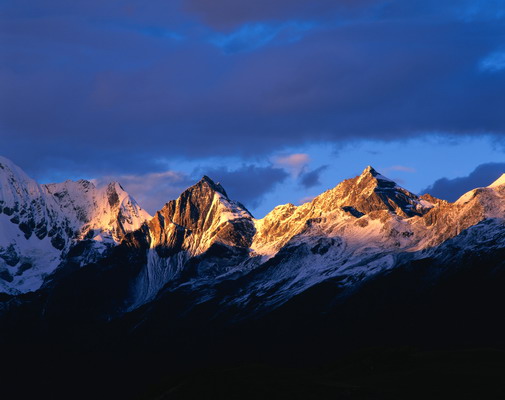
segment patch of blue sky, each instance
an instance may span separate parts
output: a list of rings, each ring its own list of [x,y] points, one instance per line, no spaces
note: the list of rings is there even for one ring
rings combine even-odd
[[[456,1],[455,6],[461,19],[468,22],[479,20],[497,20],[505,18],[505,1],[501,0],[467,0],[462,2]]]
[[[245,204],[256,217],[261,218],[279,204],[291,203],[298,205],[305,198],[309,198],[335,186],[343,180],[360,174],[365,167],[370,165],[389,178],[394,180],[401,186],[417,194],[443,176],[451,179],[469,175],[478,165],[491,162],[502,162],[505,158],[505,147],[489,135],[451,137],[443,134],[432,134],[421,138],[400,140],[388,142],[382,141],[363,140],[337,145],[330,143],[310,143],[294,147],[286,148],[281,152],[261,157],[255,157],[248,160],[238,157],[216,157],[197,160],[166,160],[166,166],[182,171],[196,180],[207,171],[224,165],[230,170],[238,170],[245,164],[253,164],[259,166],[275,165],[276,157],[292,154],[307,154],[309,161],[302,171],[309,172],[323,166],[327,166],[319,175],[320,184],[308,189],[303,186],[297,176],[291,175],[264,196],[260,204],[255,207]]]
[[[133,23],[129,23],[123,22],[119,23],[115,21],[108,21],[106,22],[95,22],[95,26],[103,30],[116,31],[129,31],[133,32],[149,37],[163,39],[169,39],[175,42],[183,41],[186,37],[183,33],[172,30],[165,27],[153,25],[146,25]]]
[[[172,31],[158,27],[153,26],[149,26],[147,27],[143,27],[138,29],[139,32],[145,35],[159,38],[163,38],[172,39],[177,41],[181,41],[185,38],[182,34]]]
[[[380,172],[412,192],[417,193],[441,177],[454,178],[469,175],[478,165],[490,162],[503,162],[505,157],[504,148],[497,145],[491,136],[484,135],[453,138],[443,135],[430,135],[423,138],[400,140],[388,142],[364,140],[337,147],[322,143],[300,148],[292,149],[293,152],[306,152],[312,161],[309,166],[311,170],[323,165],[329,165],[320,175],[320,185],[313,187],[308,191],[297,182],[286,182],[286,187],[279,185],[276,191],[268,194],[259,208],[254,210],[258,215],[268,211],[275,201],[297,203],[301,198],[313,196],[333,187],[343,180],[360,174],[367,165],[371,165]]]

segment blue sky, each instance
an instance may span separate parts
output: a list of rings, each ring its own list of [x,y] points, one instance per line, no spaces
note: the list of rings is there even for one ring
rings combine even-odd
[[[376,0],[258,0],[254,2],[220,0],[118,1],[7,0],[0,3],[0,126],[1,154],[12,159],[34,177],[43,182],[85,178],[103,182],[117,179],[152,213],[204,174],[221,181],[231,196],[243,202],[259,217],[278,203],[292,202],[296,204],[358,173],[369,164],[415,193],[428,190],[452,200],[472,185],[484,185],[505,170],[505,2],[501,0],[380,1]]]

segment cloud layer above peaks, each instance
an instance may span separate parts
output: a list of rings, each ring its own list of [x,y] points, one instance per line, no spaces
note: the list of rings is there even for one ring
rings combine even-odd
[[[307,143],[339,147],[355,141],[392,142],[434,134],[454,138],[487,134],[499,139],[505,137],[505,69],[503,65],[505,30],[505,7],[503,1],[452,0],[398,1],[360,0],[260,0],[256,1],[204,0],[151,1],[127,0],[119,2],[47,0],[4,0],[0,5],[0,136],[3,153],[32,173],[57,176],[50,168],[85,177],[155,174],[168,170],[179,171],[178,162],[193,163],[184,173],[199,168],[204,160],[215,159],[214,169],[233,182],[233,172],[250,165],[255,177],[271,161],[264,186],[272,188],[284,178],[274,167],[300,179],[303,188],[317,187],[323,164],[289,166],[277,164],[271,157],[303,152]],[[244,191],[244,196],[254,200],[254,193]],[[227,158],[234,157],[234,165],[227,165]]]

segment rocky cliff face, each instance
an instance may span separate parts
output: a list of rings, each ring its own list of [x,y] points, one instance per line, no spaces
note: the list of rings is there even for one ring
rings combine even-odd
[[[394,234],[393,230],[400,230],[400,237],[407,238],[411,236],[404,221],[416,217],[421,217],[437,205],[400,187],[394,182],[383,176],[371,167],[367,167],[360,176],[346,180],[335,187],[320,195],[310,202],[298,207],[290,204],[277,207],[262,220],[257,221],[257,234],[254,239],[253,247],[259,254],[270,255],[274,254],[294,237],[298,235],[314,235],[319,228],[319,235],[334,236],[346,236],[350,239],[364,238],[371,235],[375,236],[374,241],[380,242]]]
[[[197,255],[207,250],[212,244],[218,242],[225,245],[249,248],[255,231],[252,215],[244,206],[229,199],[225,191],[220,184],[215,183],[205,175],[198,183],[184,191],[178,199],[168,202],[155,216],[149,223],[149,229],[151,241],[151,247],[171,248],[188,251],[191,255]]]
[[[137,204],[135,200],[115,181],[102,188],[96,188],[92,181],[80,180],[76,182],[68,181],[61,183],[41,185],[45,192],[56,201],[58,208],[69,222],[74,232],[74,239],[81,240],[87,238],[99,241],[105,241],[118,243],[124,238],[125,234],[139,228],[143,223],[152,217]]]
[[[505,333],[500,311],[505,299],[505,175],[488,187],[473,189],[452,204],[428,195],[417,197],[370,168],[299,207],[289,204],[276,207],[264,218],[255,220],[242,205],[229,199],[222,186],[205,177],[162,208],[151,220],[115,182],[102,189],[84,181],[39,186],[3,158],[0,167],[0,293],[0,313],[0,344],[11,360],[19,359],[20,367],[5,366],[24,383],[25,377],[17,372],[43,359],[54,360],[55,350],[66,356],[61,364],[75,378],[75,366],[81,362],[73,353],[91,354],[90,371],[97,367],[96,355],[109,353],[114,366],[105,366],[95,375],[109,380],[110,371],[119,371],[117,382],[123,385],[126,376],[135,381],[131,365],[140,365],[144,375],[155,374],[170,361],[177,375],[179,367],[219,359],[264,361],[265,355],[276,362],[287,359],[298,362],[300,357],[334,356],[354,348],[407,344],[417,346],[473,345],[477,347],[502,346]],[[89,379],[82,379],[70,388],[89,385]],[[139,356],[133,363],[128,357],[133,353]]]
[[[377,274],[394,268],[403,259],[428,257],[435,252],[438,246],[484,220],[503,217],[503,205],[502,186],[497,184],[471,192],[453,204],[428,195],[420,197],[402,188],[368,166],[360,176],[345,181],[306,204],[297,207],[291,204],[278,206],[263,219],[254,219],[241,205],[230,200],[222,187],[206,177],[183,193],[178,199],[170,202],[147,224],[145,247],[147,255],[146,267],[140,274],[133,291],[137,300],[134,307],[152,300],[166,284],[173,288],[190,285],[196,291],[206,292],[203,287],[213,287],[233,277],[248,276],[242,294],[228,300],[239,308],[263,298],[265,305],[281,304],[290,298],[327,279],[341,277],[341,284],[350,287]]]
[[[273,255],[294,238],[318,235],[345,238],[348,242],[365,243],[369,246],[380,243],[393,249],[413,251],[433,247],[459,234],[464,230],[487,218],[504,218],[504,209],[503,182],[498,180],[488,187],[475,189],[462,196],[457,202],[451,203],[426,195],[420,197],[400,187],[396,183],[381,175],[371,167],[367,167],[360,176],[346,180],[335,187],[318,196],[312,201],[297,207],[291,204],[277,207],[263,219],[256,221],[257,232],[252,246],[258,254]]]
[[[130,234],[125,241],[125,247],[144,247],[147,254],[146,266],[136,279],[134,294],[136,298],[133,307],[151,300],[166,283],[177,278],[186,270],[186,274],[190,268],[185,268],[189,259],[204,253],[210,249],[219,247],[243,249],[246,255],[255,233],[255,228],[252,216],[243,205],[229,199],[223,187],[205,175],[199,182],[182,193],[178,199],[168,202],[146,225],[141,234]],[[211,266],[200,273],[212,276],[225,272],[229,265],[223,259],[220,267]]]
[[[313,206],[323,209],[329,209],[333,206],[342,207],[345,211],[350,212],[354,211],[355,216],[359,217],[359,214],[368,214],[374,211],[388,211],[403,217],[410,217],[424,215],[429,209],[433,208],[433,204],[420,198],[416,195],[399,186],[393,181],[380,174],[369,165],[360,176],[350,179],[344,181],[333,189],[317,197],[314,201]]]
[[[92,182],[81,180],[76,182],[68,181],[56,184],[39,185],[9,160],[0,157],[0,292],[15,293],[36,290],[66,259],[76,245],[82,250],[76,259],[81,264],[89,263],[104,255],[110,247],[119,243],[126,233],[139,228],[150,216],[121,187],[118,183],[112,183],[103,188],[96,188]],[[87,242],[87,246],[82,245]]]
[[[262,219],[254,219],[244,206],[230,199],[222,186],[205,176],[176,199],[169,202],[151,219],[116,182],[98,190],[91,182],[82,181],[38,186],[13,165],[3,161],[2,214],[3,232],[1,278],[4,291],[37,289],[48,275],[63,262],[75,268],[90,262],[117,263],[118,272],[125,268],[116,260],[136,266],[122,278],[129,287],[130,298],[125,303],[130,310],[153,300],[164,289],[190,285],[193,289],[214,287],[224,281],[247,276],[247,290],[228,301],[240,307],[263,296],[266,304],[279,304],[321,282],[338,276],[343,286],[352,286],[378,273],[392,269],[403,259],[428,257],[436,252],[439,245],[484,221],[497,221],[493,226],[501,226],[505,209],[505,186],[503,177],[489,187],[474,189],[452,204],[425,194],[420,197],[402,188],[369,166],[356,178],[346,180],[301,206],[289,204],[278,206]],[[110,249],[120,243],[115,256],[109,260]]]

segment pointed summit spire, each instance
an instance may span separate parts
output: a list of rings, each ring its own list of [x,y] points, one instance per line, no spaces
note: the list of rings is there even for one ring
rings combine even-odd
[[[397,185],[395,184],[397,183],[381,174],[375,169],[372,166],[368,165],[363,171],[359,177],[360,182],[364,179],[373,179],[373,181],[378,183],[381,186],[391,186],[393,187]]]
[[[150,223],[150,228],[155,234],[155,246],[161,245],[178,251],[182,249],[189,251],[193,255],[199,254],[209,249],[214,242],[236,247],[249,247],[255,231],[252,216],[246,208],[236,201],[229,199],[223,187],[205,175],[195,184],[187,189],[175,200],[169,201]]]
[[[371,166],[367,166],[360,175],[342,182],[329,192],[329,197],[328,206],[333,207],[338,206],[346,210],[354,210],[362,214],[366,214],[376,211],[389,211],[405,217],[410,217],[416,215],[422,215],[430,207],[426,207],[427,202],[420,202],[418,196],[399,186],[392,180],[382,175]],[[324,194],[322,198],[327,197]]]
[[[379,173],[370,165],[369,165],[363,170],[362,175],[364,174],[368,174],[369,173],[373,175],[374,176]]]
[[[209,187],[212,191],[218,192],[222,194],[226,197],[228,198],[228,196],[225,190],[219,182],[216,183],[216,182],[206,175],[204,175],[197,184],[196,184],[192,187],[187,190],[189,190],[196,186],[200,186],[205,185]]]
[[[211,184],[215,184],[215,183],[209,176],[205,175],[203,175],[203,176],[200,180],[200,182],[206,182]]]

